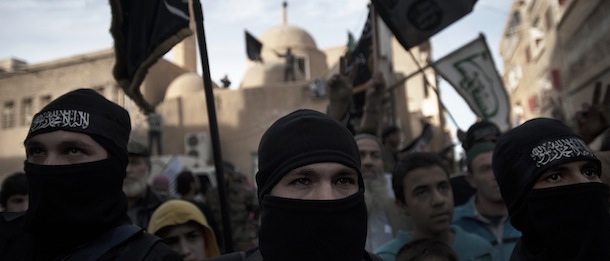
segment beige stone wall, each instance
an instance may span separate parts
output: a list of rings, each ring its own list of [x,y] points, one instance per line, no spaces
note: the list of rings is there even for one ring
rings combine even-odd
[[[0,106],[11,101],[15,103],[16,128],[4,129],[0,128],[0,150],[0,158],[3,162],[0,166],[0,176],[22,169],[22,163],[25,158],[25,154],[22,143],[27,134],[32,115],[22,115],[21,110],[24,99],[32,99],[32,113],[38,112],[49,101],[48,97],[52,100],[68,91],[83,87],[88,87],[103,91],[106,96],[116,102],[118,97],[109,68],[113,65],[114,59],[111,51],[103,51],[87,55],[78,56],[71,59],[64,59],[42,64],[27,66],[26,70],[0,76]],[[22,122],[23,117],[26,121]]]
[[[27,134],[32,115],[23,115],[22,108],[24,99],[32,99],[32,112],[36,113],[50,101],[69,91],[80,88],[91,88],[98,91],[110,100],[124,107],[130,112],[134,128],[142,124],[143,117],[136,106],[125,97],[122,91],[118,88],[112,75],[112,68],[114,64],[114,53],[111,49],[80,55],[45,63],[23,66],[15,72],[0,74],[0,106],[4,106],[5,102],[13,102],[15,109],[16,126],[8,129],[0,128],[0,155],[0,180],[7,174],[22,170],[25,154],[22,143]],[[161,99],[169,82],[185,71],[163,59],[151,68],[142,88],[147,97],[154,99]]]
[[[288,83],[281,82],[241,90],[214,89],[215,101],[221,148],[223,159],[233,163],[243,172],[251,176],[256,170],[253,161],[262,134],[277,119],[299,108],[307,108],[325,112],[327,104],[327,98],[312,98],[308,88],[309,81],[297,81]],[[33,113],[38,111],[46,104],[41,101],[42,97],[48,97],[47,102],[71,90],[81,87],[89,87],[99,90],[109,99],[124,107],[130,114],[132,122],[132,137],[146,142],[147,132],[146,117],[140,111],[123,93],[116,85],[111,73],[114,62],[114,55],[111,49],[98,52],[66,58],[43,64],[27,65],[17,72],[0,74],[0,106],[9,101],[15,102],[18,116],[21,102],[25,98],[33,98]],[[185,150],[185,133],[209,132],[207,109],[203,90],[185,94],[176,98],[164,100],[168,86],[179,76],[187,71],[165,60],[160,60],[150,71],[141,89],[146,99],[153,104],[158,104],[157,111],[163,115],[164,121],[162,142],[165,154],[184,154]],[[396,121],[404,132],[404,144],[408,143],[422,131],[419,119],[422,114],[423,80],[420,75],[396,89]],[[23,139],[26,135],[29,123],[8,129],[0,129],[0,180],[7,174],[21,170],[25,156],[22,144]],[[406,75],[416,70],[403,48],[399,45],[393,47],[397,74]],[[447,139],[441,127],[436,134],[429,151],[438,151],[444,147]],[[430,115],[431,122],[438,127],[442,125],[442,116],[437,109],[434,115]],[[316,50],[321,55],[316,59],[325,64],[315,67],[327,71],[326,55]],[[428,79],[433,80],[433,72],[428,72]],[[436,99],[436,95],[431,91],[431,100]]]
[[[306,108],[326,112],[327,99],[317,99],[311,97],[305,83],[296,83],[289,86],[271,86],[252,89],[234,90],[218,89],[214,90],[217,119],[223,160],[233,162],[244,174],[251,174],[256,171],[252,166],[252,154],[256,152],[261,136],[272,123],[281,117],[297,109]],[[163,142],[165,147],[165,154],[183,154],[185,150],[184,137],[186,133],[199,132],[209,132],[209,128],[204,91],[198,93],[165,101],[159,106],[159,111],[165,118]]]

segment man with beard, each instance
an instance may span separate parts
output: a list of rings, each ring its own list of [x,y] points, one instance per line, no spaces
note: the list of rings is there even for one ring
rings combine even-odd
[[[126,170],[126,175],[123,184],[123,191],[127,197],[128,201],[128,215],[131,219],[132,223],[142,228],[146,228],[153,212],[160,204],[166,200],[155,193],[148,184],[151,169],[150,152],[143,144],[130,139],[127,147],[129,155],[129,161]]]
[[[303,109],[293,112],[277,120],[263,135],[258,150],[259,169],[256,175],[258,198],[262,210],[259,234],[259,247],[247,251],[226,255],[214,260],[256,260],[279,261],[287,260],[296,261],[329,261],[342,260],[346,261],[379,260],[364,249],[367,230],[367,216],[364,195],[364,184],[360,168],[360,157],[356,142],[348,129],[325,114],[315,111]]]
[[[461,261],[473,261],[492,260],[491,251],[491,245],[485,240],[477,235],[466,232],[457,226],[450,225],[453,213],[453,196],[448,173],[444,166],[442,159],[437,154],[416,152],[406,156],[398,162],[393,173],[392,184],[397,201],[412,219],[415,228],[410,232],[400,231],[395,239],[383,245],[375,251],[384,261],[394,261],[397,254],[402,246],[414,240],[421,239],[433,239],[451,246]]]
[[[476,194],[469,199],[464,205],[457,207],[454,212],[453,223],[459,226],[466,231],[476,234],[488,240],[490,244],[494,247],[493,260],[504,261],[509,260],[517,240],[521,237],[521,232],[517,231],[511,224],[508,215],[508,211],[501,194],[492,169],[492,156],[495,143],[489,142],[478,142],[467,151],[467,170],[466,179],[472,187],[476,189]]]
[[[412,230],[412,224],[410,218],[395,204],[395,200],[391,191],[391,186],[383,172],[382,146],[378,138],[369,134],[360,134],[355,136],[361,159],[361,170],[366,189],[365,194],[368,216],[368,223],[366,247],[366,251],[372,251],[394,238],[397,234],[399,230]]]
[[[35,115],[24,143],[27,157],[24,167],[28,182],[30,205],[25,215],[10,222],[11,229],[1,230],[0,260],[166,260],[181,260],[180,256],[157,238],[130,224],[127,214],[127,200],[121,188],[128,160],[127,143],[131,128],[130,119],[127,111],[90,89],[78,89],[57,98]]]
[[[601,168],[600,163],[583,139],[561,121],[544,118],[535,118],[501,135],[494,150],[492,161],[494,173],[510,215],[513,226],[523,234],[514,249],[511,260],[610,260],[610,215],[608,211],[608,200],[609,189],[607,184],[603,184],[600,179]]]

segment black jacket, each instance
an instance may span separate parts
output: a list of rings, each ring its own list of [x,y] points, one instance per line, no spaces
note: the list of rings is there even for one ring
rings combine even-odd
[[[101,245],[107,245],[104,251],[91,259],[104,261],[109,260],[131,260],[154,261],[178,261],[182,260],[179,254],[172,250],[157,237],[134,227],[135,233],[131,234],[124,240],[120,242],[113,242],[109,240],[95,240],[81,247],[86,253],[90,253],[89,248],[97,248]],[[12,219],[2,215],[0,219],[0,260],[13,260],[20,261],[43,260],[72,260],[68,256],[76,256],[80,249],[76,249],[66,256],[50,257],[37,257],[33,255],[38,252],[32,245],[33,240],[32,236],[22,230],[24,216]],[[57,235],[57,240],[62,240],[61,235]]]
[[[260,251],[257,247],[249,250],[231,253],[216,257],[205,259],[207,261],[264,261],[264,260],[260,253]],[[382,261],[381,258],[371,253],[365,252],[364,256],[362,260],[365,261]]]

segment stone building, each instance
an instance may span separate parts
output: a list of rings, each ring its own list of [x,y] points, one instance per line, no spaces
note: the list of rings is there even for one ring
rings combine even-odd
[[[261,135],[278,118],[298,108],[307,108],[325,112],[328,102],[326,97],[313,95],[310,86],[311,80],[329,78],[337,67],[338,58],[345,53],[345,47],[334,47],[323,50],[318,47],[310,34],[297,26],[282,23],[271,27],[258,37],[264,46],[261,55],[265,63],[248,62],[248,69],[237,89],[219,88],[214,83],[214,97],[223,159],[234,163],[240,171],[253,177],[256,170],[256,152]],[[0,60],[0,104],[2,108],[2,125],[0,129],[0,141],[4,145],[0,150],[0,180],[5,175],[21,169],[25,157],[22,142],[27,133],[31,116],[50,101],[68,91],[81,87],[95,88],[106,97],[127,109],[132,117],[132,138],[145,142],[148,128],[146,117],[116,84],[111,73],[114,62],[113,50],[104,50],[98,52],[74,56],[40,64],[29,64],[13,59]],[[156,106],[156,111],[163,117],[162,140],[163,155],[185,155],[190,148],[189,139],[196,137],[203,140],[199,145],[199,158],[194,162],[200,166],[209,166],[212,162],[209,138],[209,129],[202,78],[196,71],[194,39],[189,38],[175,48],[173,61],[162,59],[151,68],[141,88],[144,96],[148,102]],[[411,78],[393,90],[388,108],[395,113],[385,122],[397,124],[403,131],[403,143],[408,143],[420,133],[423,127],[420,121],[423,117],[435,126],[434,137],[426,150],[439,151],[449,144],[450,140],[436,94],[431,88],[436,88],[436,76],[431,69],[425,73]],[[384,59],[393,65],[388,85],[417,69],[409,55],[392,36],[385,35],[388,48]],[[284,60],[275,54],[271,49],[283,51],[290,47],[295,56],[303,58],[295,81],[284,82]],[[431,60],[430,45],[426,43],[411,49],[422,65]]]
[[[517,125],[528,119],[536,117],[550,117],[560,119],[572,125],[575,112],[581,109],[583,103],[591,103],[595,82],[601,82],[605,86],[610,83],[610,16],[607,15],[610,10],[610,1],[596,0],[586,1],[564,0],[550,1],[514,0],[500,47],[505,69],[503,79],[511,100],[513,125]]]

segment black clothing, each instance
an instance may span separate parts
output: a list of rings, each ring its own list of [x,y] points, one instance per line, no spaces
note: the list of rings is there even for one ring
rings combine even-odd
[[[207,261],[264,261],[258,247],[256,247],[246,251],[242,251],[236,252],[231,253],[216,257],[205,259]],[[365,251],[361,260],[364,261],[384,261],[379,257],[371,253]],[[342,258],[337,260],[343,260]],[[293,259],[288,259],[291,260]]]
[[[515,222],[524,210],[524,197],[530,191],[534,184],[545,171],[562,164],[582,160],[591,162],[597,166],[598,170],[601,170],[601,163],[587,146],[580,136],[576,135],[573,130],[562,122],[554,119],[538,118],[528,121],[500,136],[493,153],[492,164],[494,174],[501,191],[502,197],[507,205],[513,226],[521,231],[520,223]]]
[[[32,235],[34,240],[35,254],[49,258],[63,255],[82,244],[90,241],[112,228],[125,223],[127,219],[126,212],[126,198],[122,190],[123,176],[117,173],[125,173],[125,167],[120,164],[113,157],[99,161],[69,165],[43,165],[33,164],[26,161],[24,169],[28,177],[30,205],[25,215],[24,230]],[[57,240],[58,235],[62,235],[62,240]]]
[[[144,232],[140,230],[127,240],[113,247],[97,259],[99,261],[133,260],[152,261],[177,261],[182,260],[179,254],[171,249],[155,236]],[[78,251],[78,249],[74,249],[71,253],[61,256],[54,257],[38,255],[34,252],[32,235],[21,231],[18,234],[15,229],[10,233],[5,233],[4,227],[0,227],[3,241],[0,242],[0,260],[10,260],[27,261],[36,260],[53,261],[66,259],[70,261],[74,260],[68,258],[69,255]],[[23,216],[5,223],[12,228],[21,228],[25,220]],[[60,235],[56,235],[55,241],[65,239]],[[83,245],[82,248],[92,247],[89,245]],[[98,243],[96,238],[92,241]]]
[[[128,161],[127,151],[126,147],[131,129],[131,123],[129,114],[125,109],[110,101],[92,89],[77,89],[61,96],[51,102],[33,117],[26,141],[39,134],[47,133],[59,130],[82,133],[89,135],[106,149],[108,153],[114,155],[126,166]]]
[[[364,196],[364,184],[360,168],[360,153],[356,142],[349,130],[329,116],[313,110],[302,109],[291,113],[277,120],[263,135],[258,150],[259,170],[256,176],[258,188],[258,199],[261,204],[261,225],[259,231],[259,245],[261,258],[271,261],[299,260],[333,261],[337,260],[350,261],[360,261],[365,255],[365,244],[367,229],[367,212]],[[272,190],[284,176],[294,169],[312,164],[327,162],[338,163],[357,172],[357,179],[351,185],[358,185],[358,191],[352,195],[340,199],[324,200],[315,200],[277,197],[270,194]]]
[[[259,234],[259,247],[262,254],[267,260],[343,260],[352,261],[359,260],[363,256],[367,230],[367,212],[363,190],[346,198],[334,200],[308,200],[281,198],[268,195],[263,199],[261,222]]]
[[[529,219],[521,221],[523,236],[514,251],[513,256],[515,260],[610,260],[610,216],[607,205],[609,190],[608,185],[599,183],[582,183],[578,184],[533,190],[526,196],[526,206]]]
[[[351,132],[337,121],[320,112],[305,109],[301,109],[291,113],[277,120],[263,135],[258,149],[259,169],[256,175],[256,180],[258,187],[258,199],[262,206],[263,196],[269,193],[282,177],[292,170],[310,164],[324,162],[333,162],[342,164],[357,171],[360,177],[360,167],[361,163],[359,150]],[[362,178],[358,180],[360,188],[365,187]]]
[[[459,206],[464,204],[476,193],[476,189],[472,188],[472,187],[466,180],[464,175],[461,175],[450,178],[450,181],[453,193],[454,201],[454,206]]]
[[[127,213],[127,199],[122,190],[122,186],[128,160],[127,143],[131,127],[129,115],[126,110],[90,89],[80,89],[65,94],[47,105],[33,119],[26,142],[36,135],[58,131],[82,133],[89,136],[105,150],[107,158],[97,161],[63,165],[42,165],[25,162],[24,170],[27,176],[29,192],[29,208],[23,216],[10,220],[3,220],[0,227],[0,260],[40,261],[105,260],[181,260],[180,256],[156,238],[131,225]]]
[[[77,253],[81,249],[110,243],[112,238],[100,240],[119,227],[131,223],[126,215],[127,201],[122,189],[125,167],[111,156],[107,159],[93,162],[69,165],[39,165],[26,162],[24,167],[30,188],[30,207],[24,216],[13,220],[1,226],[0,234],[10,233],[0,244],[0,260],[18,260],[22,261],[39,260],[61,260]],[[125,256],[135,256],[144,260],[181,260],[180,256],[162,242],[155,242],[150,250],[146,248],[139,249],[135,247],[138,242],[151,236],[141,231],[122,243],[105,252],[100,260],[120,260]]]

